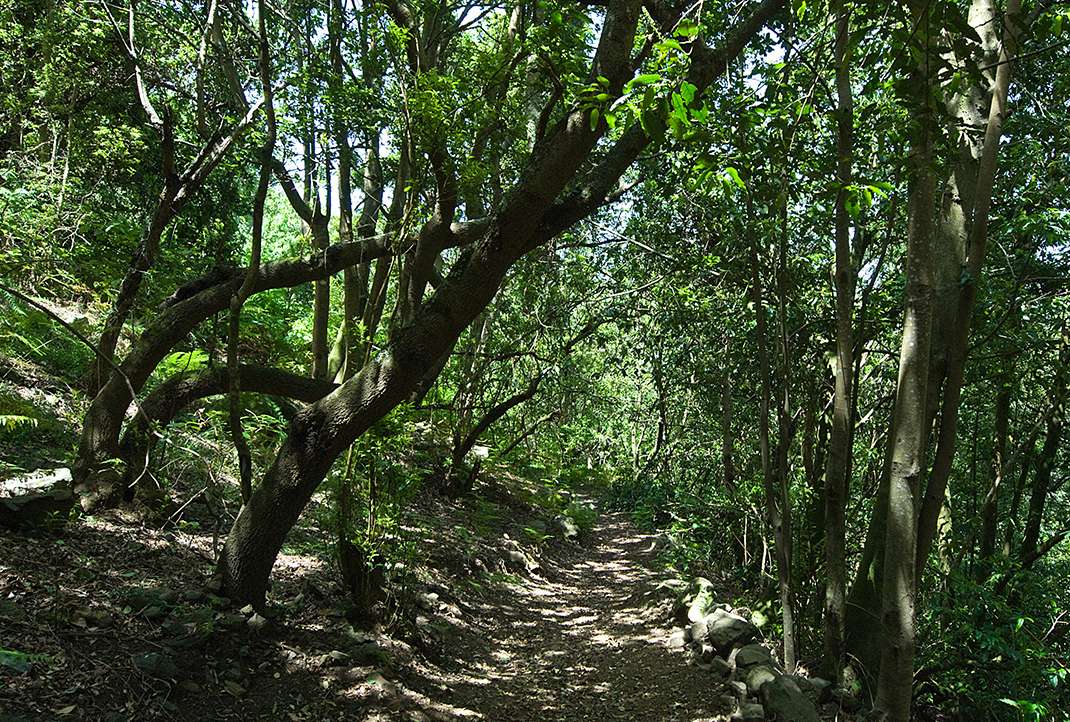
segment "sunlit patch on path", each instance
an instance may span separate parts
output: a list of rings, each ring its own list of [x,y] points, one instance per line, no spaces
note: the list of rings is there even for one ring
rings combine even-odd
[[[603,514],[581,555],[543,569],[543,575],[508,587],[499,597],[487,600],[477,609],[488,621],[488,635],[458,657],[459,671],[449,682],[454,710],[475,713],[473,718],[492,720],[711,720],[726,718],[717,707],[718,684],[699,668],[687,664],[686,656],[667,647],[668,630],[649,618],[650,593],[663,578],[655,571],[656,539],[637,531],[622,514]]]

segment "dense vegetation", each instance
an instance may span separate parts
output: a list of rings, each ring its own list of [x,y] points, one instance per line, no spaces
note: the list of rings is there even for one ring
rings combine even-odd
[[[164,518],[186,503],[184,478],[229,479],[200,493],[235,498],[217,570],[229,598],[264,606],[273,563],[307,502],[324,491],[320,522],[337,537],[330,554],[355,603],[372,606],[396,543],[396,509],[420,490],[464,496],[490,463],[541,479],[550,490],[582,483],[673,540],[666,562],[693,573],[730,572],[740,596],[767,613],[783,642],[784,665],[807,664],[858,693],[887,720],[942,713],[964,719],[1067,719],[1070,579],[1065,401],[1070,383],[1070,154],[1070,64],[1065,41],[1070,15],[1063,3],[978,0],[676,2],[670,1],[450,3],[445,0],[130,3],[0,0],[0,347],[10,379],[37,365],[69,383],[64,412],[82,419],[76,441],[59,421],[14,393],[0,396],[5,473],[70,464],[83,512],[124,504]]]

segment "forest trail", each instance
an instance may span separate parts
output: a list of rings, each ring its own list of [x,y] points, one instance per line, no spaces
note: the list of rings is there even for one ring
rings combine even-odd
[[[686,653],[669,647],[670,630],[649,605],[663,576],[656,571],[657,537],[639,532],[623,513],[603,514],[593,528],[582,552],[548,567],[489,602],[479,611],[492,621],[481,649],[464,650],[466,673],[451,681],[455,710],[467,709],[475,720],[707,720],[727,718],[718,711],[718,684],[709,673],[689,664]]]

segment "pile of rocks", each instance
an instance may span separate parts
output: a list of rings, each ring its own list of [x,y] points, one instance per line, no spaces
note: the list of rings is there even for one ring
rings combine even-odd
[[[767,720],[775,722],[819,722],[818,705],[831,699],[831,684],[826,680],[786,674],[770,650],[756,641],[760,633],[745,610],[733,610],[730,606],[715,602],[712,583],[702,578],[694,579],[679,599],[674,613],[679,624],[670,639],[671,645],[688,650],[695,664],[708,670],[727,686],[722,702],[724,707],[733,711],[732,720],[736,722],[757,722]]]

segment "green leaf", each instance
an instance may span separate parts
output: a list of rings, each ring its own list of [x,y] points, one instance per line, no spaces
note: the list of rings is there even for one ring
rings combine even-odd
[[[727,166],[724,170],[724,173],[731,182],[741,189],[745,189],[747,187],[741,178],[737,169],[731,166]]]
[[[672,38],[668,38],[659,42],[655,45],[655,49],[661,54],[665,54],[672,50],[683,51],[682,45],[676,40]]]
[[[685,80],[681,84],[680,93],[686,103],[690,105],[694,101],[698,87]]]
[[[683,38],[692,38],[698,35],[699,31],[699,25],[694,21],[688,18],[682,18],[679,22],[674,33],[676,37]]]
[[[33,662],[41,656],[8,649],[0,648],[0,667],[5,667],[21,674],[29,671]]]
[[[597,128],[600,118],[601,114],[599,108],[592,108],[590,115],[590,128],[593,132]]]
[[[596,79],[597,82],[604,87],[608,87],[610,83],[609,79],[604,76],[600,75]]]
[[[634,87],[650,85],[661,80],[661,76],[657,74],[641,74],[628,81],[625,87],[626,91],[630,91]]]
[[[695,169],[705,170],[715,168],[716,160],[712,155],[706,154],[702,154],[696,161],[694,165]]]

